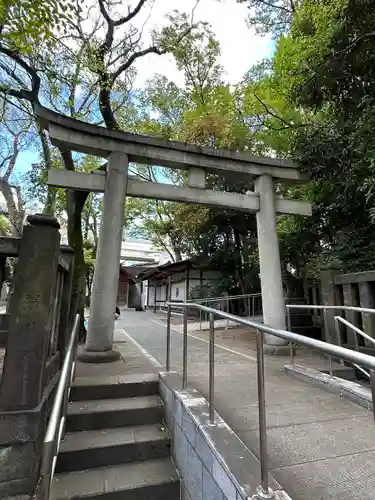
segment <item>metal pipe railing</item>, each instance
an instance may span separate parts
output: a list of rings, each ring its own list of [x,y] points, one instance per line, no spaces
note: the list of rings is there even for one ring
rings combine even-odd
[[[240,316],[255,318],[257,312],[261,312],[262,308],[261,302],[262,298],[261,293],[248,293],[250,294],[229,295],[225,295],[214,297],[208,297],[196,299],[190,299],[185,302],[190,303],[195,303],[209,307],[213,304],[218,305],[215,309],[222,310],[229,313],[232,309],[232,312],[237,312],[241,309],[244,314]],[[207,318],[205,314],[202,315],[202,311],[199,311],[199,317],[200,331],[202,328],[202,322],[209,322],[209,317]],[[229,320],[227,320],[227,326],[229,326]]]
[[[337,334],[340,335],[339,326],[339,322],[343,323],[346,326],[351,329],[357,334],[361,336],[365,339],[371,343],[375,345],[375,340],[360,329],[345,319],[339,316],[335,316],[334,318],[336,325]],[[374,406],[375,398],[375,371],[371,369],[368,372],[364,369],[357,363],[353,363],[353,366],[359,371],[365,375],[370,381],[370,386],[372,395],[373,407],[373,415],[375,421],[375,404]],[[357,336],[355,335],[356,348],[359,352],[359,346]]]
[[[187,331],[188,318],[187,313],[187,309],[184,309],[183,312],[183,389],[186,389],[187,385],[187,342],[188,338]]]
[[[334,306],[303,304],[287,304],[286,307],[288,309],[304,309],[337,310],[341,310],[354,311],[358,312],[365,313],[375,314],[375,309],[358,307],[356,306],[346,306],[340,305],[336,306],[335,304]]]
[[[261,293],[253,293],[255,294],[230,295],[227,296],[209,297],[198,299],[191,299],[187,300],[187,303],[193,303],[200,304],[210,302],[233,300],[244,298],[261,297]]]
[[[336,324],[338,328],[338,323],[339,321],[346,325],[347,327],[351,328],[354,332],[358,334],[371,343],[375,345],[375,340],[370,336],[354,325],[345,319],[340,316],[335,316],[334,319],[336,323]],[[355,336],[356,341],[356,345],[357,351],[359,351],[359,347],[357,337]],[[338,333],[339,335],[339,331],[338,329]]]
[[[211,422],[214,422],[214,379],[215,347],[214,320],[214,315],[210,312],[210,322],[209,320],[210,325],[209,348],[209,417]]]
[[[258,395],[259,429],[260,458],[261,472],[261,483],[258,489],[260,498],[269,499],[274,498],[274,494],[269,487],[268,480],[267,435],[266,416],[265,393],[263,334],[267,333],[283,339],[293,344],[298,344],[322,351],[326,354],[366,367],[375,373],[375,358],[371,356],[339,346],[283,330],[276,329],[263,324],[195,303],[168,303],[168,308],[177,307],[183,310],[184,314],[183,341],[183,388],[187,387],[187,312],[190,308],[202,311],[210,315],[209,363],[209,413],[211,422],[214,422],[214,366],[215,362],[214,355],[214,320],[215,316],[226,319],[238,324],[253,328],[257,331],[257,373]],[[171,328],[167,326],[167,350],[170,350],[171,342],[170,343]],[[375,377],[372,385],[375,395]],[[170,351],[165,358],[170,360]],[[290,321],[287,326],[290,328]]]
[[[48,500],[55,469],[60,443],[64,436],[65,430],[65,423],[69,398],[70,389],[75,373],[75,353],[77,345],[77,338],[79,329],[80,315],[77,313],[74,323],[68,345],[65,354],[60,377],[52,407],[43,444],[40,474],[40,480],[36,497],[39,500]]]
[[[328,343],[332,343],[331,333],[328,326],[327,310],[332,310],[351,311],[364,313],[375,314],[375,309],[352,306],[337,305],[333,306],[308,304],[286,304],[287,312],[287,317],[288,329],[291,330],[291,322],[290,309],[302,309],[323,310],[323,318],[325,337]],[[333,360],[331,355],[328,356],[330,365],[329,372],[332,377],[333,375]],[[360,334],[369,340],[375,343],[373,339],[357,328],[357,333],[361,332]],[[295,354],[293,345],[291,345],[291,363],[294,364],[294,358]],[[356,327],[342,318],[337,316],[339,318],[345,322],[346,326],[351,327],[355,331]],[[355,336],[357,352],[359,349],[357,339]],[[339,336],[340,334],[339,328],[336,330]]]

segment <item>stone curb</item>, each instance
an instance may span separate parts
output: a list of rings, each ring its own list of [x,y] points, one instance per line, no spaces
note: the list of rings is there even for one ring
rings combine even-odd
[[[367,409],[372,411],[373,409],[371,390],[366,388],[355,382],[343,379],[323,373],[317,370],[307,367],[299,365],[285,365],[284,368],[287,374],[328,391],[339,395]]]

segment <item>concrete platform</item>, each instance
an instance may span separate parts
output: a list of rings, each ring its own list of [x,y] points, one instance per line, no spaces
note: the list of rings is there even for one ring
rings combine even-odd
[[[76,377],[93,377],[120,376],[150,373],[157,373],[157,369],[137,347],[136,345],[123,335],[121,333],[121,329],[116,329],[114,337],[115,341],[114,348],[120,352],[120,359],[116,362],[105,364],[96,364],[77,362]],[[136,313],[128,313],[132,315]],[[119,320],[116,323],[117,326]]]
[[[375,474],[375,436],[372,412],[344,399],[286,375],[284,365],[289,364],[289,357],[278,356],[265,358],[268,449],[271,473],[293,500],[370,500],[374,499]],[[215,406],[218,412],[255,455],[259,457],[258,442],[258,418],[255,341],[253,331],[242,329],[228,329],[216,332],[215,362]],[[117,323],[118,328],[124,328],[123,338],[130,335],[163,365],[165,356],[166,328],[161,315],[146,312],[123,315]],[[194,387],[206,397],[208,393],[208,342],[207,332],[188,332],[188,384]],[[177,328],[172,330],[171,355],[171,368],[181,373],[182,359],[182,333]],[[310,366],[328,365],[328,361],[315,353],[298,348],[296,362]]]

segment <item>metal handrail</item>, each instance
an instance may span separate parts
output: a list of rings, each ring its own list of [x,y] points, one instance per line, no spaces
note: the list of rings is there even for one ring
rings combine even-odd
[[[371,356],[339,346],[287,331],[278,329],[224,312],[195,303],[172,303],[168,302],[167,321],[166,364],[166,371],[170,371],[171,327],[171,308],[177,306],[183,310],[183,389],[187,388],[187,350],[188,346],[187,319],[187,311],[191,308],[200,310],[210,315],[209,360],[209,413],[211,422],[214,422],[214,370],[215,366],[214,349],[214,321],[215,315],[242,325],[254,328],[256,332],[258,400],[261,483],[258,489],[260,497],[266,499],[274,498],[273,490],[269,487],[268,478],[267,437],[266,418],[264,372],[264,361],[263,334],[268,333],[294,344],[299,344],[319,350],[325,353],[369,368],[371,374],[375,373],[375,358]]]
[[[286,304],[287,314],[287,326],[288,330],[291,330],[291,322],[290,309],[304,309],[323,310],[324,327],[325,331],[325,336],[328,342],[332,344],[331,333],[328,327],[327,314],[327,310],[332,310],[351,311],[364,313],[375,314],[375,309],[352,306],[337,305],[332,306],[326,305],[302,304]],[[333,362],[332,357],[333,356],[329,355],[329,359],[330,367],[329,372],[332,377],[333,375]],[[291,363],[294,364],[294,347],[292,342],[290,348]],[[348,327],[349,326],[355,327],[349,323]],[[358,368],[362,371],[364,370]],[[362,332],[365,336],[364,332]]]
[[[214,303],[220,304],[220,309],[223,305],[224,312],[230,312],[230,303],[237,301],[237,303],[242,300],[246,312],[248,317],[256,318],[256,314],[257,304],[259,307],[259,303],[255,302],[259,299],[262,299],[262,293],[248,293],[250,294],[230,295],[214,297],[208,297],[197,299],[189,299],[185,301],[189,303],[194,303],[208,306]],[[202,312],[200,309],[199,313],[199,317],[200,331],[202,328]],[[203,321],[209,321],[209,317],[205,318],[203,314]],[[229,322],[227,320],[227,326],[229,326]],[[174,303],[174,301],[170,301]]]
[[[211,302],[228,300],[232,300],[244,298],[258,297],[262,297],[260,291],[259,293],[247,294],[227,296],[209,297],[197,299],[190,299],[186,301],[189,303],[195,303],[199,304],[205,302]]]
[[[340,310],[355,311],[365,313],[370,313],[375,314],[375,309],[358,307],[356,306],[346,306],[340,305],[336,306],[335,304],[334,306],[303,304],[287,304],[286,307],[288,309],[309,309],[332,310]]]
[[[341,322],[350,328],[356,333],[375,345],[375,340],[360,329],[345,319],[340,316],[335,316],[336,325],[339,320]],[[356,341],[356,345],[357,351],[359,350],[359,346],[358,344],[357,337],[355,337]]]
[[[375,340],[360,329],[359,328],[340,316],[335,316],[334,318],[336,326],[337,333],[340,334],[339,327],[339,322],[341,322],[345,325],[350,328],[357,334],[358,334],[370,342],[375,345]],[[357,364],[353,364],[358,370],[364,374],[370,379],[371,379],[371,377],[370,373],[365,370]],[[356,350],[359,351],[359,346],[357,336],[355,335],[354,337],[356,346]]]
[[[40,471],[40,480],[38,486],[37,498],[41,500],[46,500],[49,498],[50,490],[54,474],[60,443],[64,436],[65,430],[65,423],[70,390],[71,385],[74,378],[75,368],[75,353],[77,345],[77,337],[79,329],[80,315],[77,313],[73,326],[66,352],[57,389],[55,394],[51,411],[43,444],[41,468]]]

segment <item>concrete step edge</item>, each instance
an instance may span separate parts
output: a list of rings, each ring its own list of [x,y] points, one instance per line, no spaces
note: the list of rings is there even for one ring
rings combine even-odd
[[[170,496],[164,491],[165,498],[169,500],[177,500],[179,492],[179,476],[171,460],[167,458],[121,465],[97,468],[81,471],[67,472],[56,474],[54,478],[51,494],[51,500],[66,500],[69,498],[104,498],[107,496],[112,496],[116,493],[123,493],[122,498],[126,499],[126,493],[132,493],[154,488],[159,486],[167,488],[173,488]],[[155,494],[155,498],[164,498]]]
[[[109,399],[152,395],[158,394],[158,374],[145,374],[143,375],[112,376],[106,377],[99,376],[89,377],[77,377],[72,386],[70,397],[71,401],[79,401],[103,399]]]
[[[147,396],[143,396],[128,398],[109,398],[97,400],[90,400],[70,402],[68,406],[68,416],[78,415],[82,415],[90,413],[103,413],[121,411],[128,411],[150,408],[159,408],[163,406],[162,402],[157,395],[151,395]]]
[[[59,454],[69,453],[73,453],[77,451],[101,449],[110,448],[116,446],[123,446],[133,444],[141,444],[149,442],[166,441],[170,441],[170,436],[165,426],[161,424],[142,425],[82,431],[75,431],[67,433],[64,440],[60,444]],[[90,445],[85,444],[86,440],[90,441]]]

